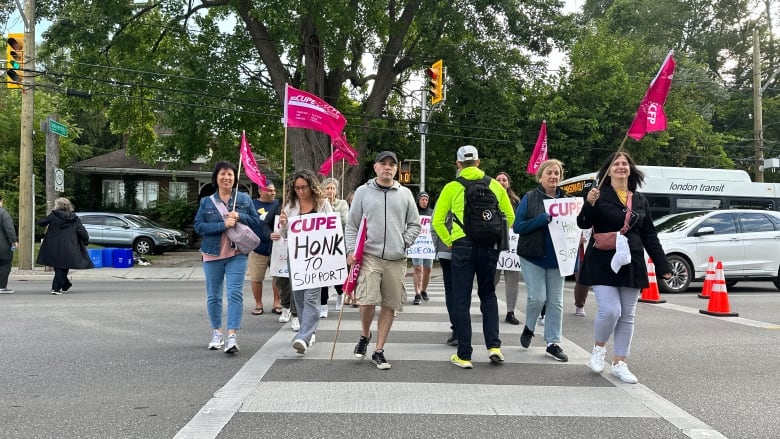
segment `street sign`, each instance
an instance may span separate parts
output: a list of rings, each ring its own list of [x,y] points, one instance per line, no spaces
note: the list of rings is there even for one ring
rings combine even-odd
[[[68,130],[67,126],[56,121],[50,118],[49,123],[49,128],[51,132],[60,136],[64,137],[68,137]]]
[[[56,191],[60,192],[64,192],[64,170],[60,168],[55,168],[54,189]]]

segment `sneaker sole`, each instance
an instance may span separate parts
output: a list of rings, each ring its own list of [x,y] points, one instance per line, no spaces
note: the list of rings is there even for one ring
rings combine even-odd
[[[225,350],[225,353],[228,354],[236,353],[240,350],[239,349],[237,345],[235,345]]]
[[[222,344],[218,345],[209,345],[208,349],[211,350],[217,350],[223,348],[224,344],[223,342]]]
[[[297,353],[302,355],[306,353],[307,348],[305,343],[301,340],[297,340],[293,342],[293,347],[296,351]]]
[[[391,368],[391,365],[388,363],[379,363],[375,361],[372,360],[373,364],[375,364],[378,370],[387,370]]]
[[[502,363],[504,360],[505,359],[500,356],[495,354],[494,354],[492,355],[490,355],[489,358],[492,363],[497,363],[495,364]]]
[[[473,369],[473,363],[470,362],[466,363],[461,362],[457,362],[451,358],[450,363],[460,368],[465,369]]]
[[[553,355],[549,353],[546,353],[546,355],[556,360],[556,361],[563,362],[568,362],[568,358],[560,358]]]

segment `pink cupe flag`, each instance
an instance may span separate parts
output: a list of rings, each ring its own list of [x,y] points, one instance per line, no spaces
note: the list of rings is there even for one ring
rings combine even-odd
[[[548,159],[548,148],[546,128],[546,121],[543,121],[540,130],[535,146],[529,160],[527,167],[527,174],[535,175],[541,163]]]
[[[325,133],[334,138],[341,136],[347,121],[341,113],[329,104],[318,97],[305,91],[299,90],[287,84],[285,92],[283,124],[285,127],[311,129]]]
[[[672,49],[666,57],[659,71],[650,84],[648,89],[637,110],[636,115],[628,131],[627,136],[635,140],[639,141],[649,132],[664,131],[667,127],[667,119],[664,110],[664,106],[671,84],[676,64],[673,56],[674,52]]]
[[[347,143],[346,135],[342,133],[341,136],[332,137],[332,143],[335,150],[339,150],[344,154],[344,158],[349,164],[354,166],[358,164],[358,153],[352,146]]]
[[[362,259],[364,248],[364,244],[367,237],[367,227],[366,223],[367,219],[365,215],[361,219],[358,229],[354,254],[355,262],[351,267],[349,274],[343,286],[343,292],[349,296],[353,296],[353,293],[356,287],[362,263]]]
[[[247,141],[244,130],[242,132],[240,147],[240,153],[241,163],[243,164],[245,171],[244,171],[248,178],[255,183],[262,189],[266,187],[266,177],[260,171],[250,147]]]

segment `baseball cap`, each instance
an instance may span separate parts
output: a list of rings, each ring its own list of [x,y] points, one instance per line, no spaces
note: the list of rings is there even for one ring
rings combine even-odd
[[[398,161],[396,154],[390,151],[383,151],[381,152],[380,152],[376,155],[375,162],[380,162],[386,158],[392,158],[397,165]]]
[[[457,152],[457,161],[462,162],[470,160],[479,160],[477,148],[471,145],[466,145],[459,148]]]

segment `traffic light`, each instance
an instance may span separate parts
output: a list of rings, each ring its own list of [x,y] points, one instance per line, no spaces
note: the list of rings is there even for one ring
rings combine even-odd
[[[8,35],[6,50],[6,82],[7,88],[22,88],[22,82],[24,63],[24,34],[19,33]]]
[[[404,160],[401,164],[399,171],[399,183],[404,184],[411,184],[411,162]]]
[[[436,104],[444,99],[443,91],[444,85],[444,80],[443,61],[440,59],[434,63],[431,67],[426,69],[425,73],[428,78],[428,92],[431,98],[431,105]]]

